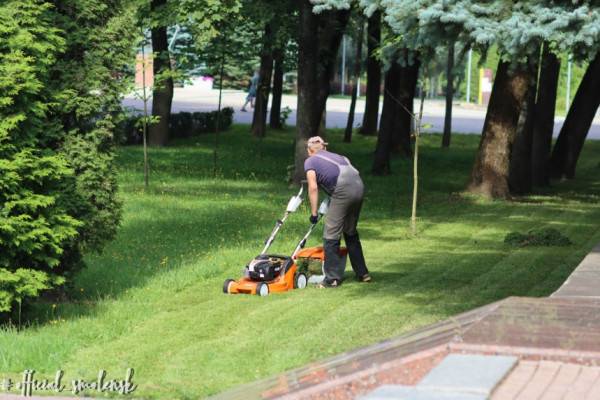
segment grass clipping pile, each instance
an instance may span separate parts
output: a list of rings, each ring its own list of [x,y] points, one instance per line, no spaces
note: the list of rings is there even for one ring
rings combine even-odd
[[[504,243],[514,247],[541,246],[568,246],[572,244],[571,240],[557,230],[552,228],[545,228],[543,229],[536,229],[530,230],[525,234],[517,232],[510,232],[505,236]]]

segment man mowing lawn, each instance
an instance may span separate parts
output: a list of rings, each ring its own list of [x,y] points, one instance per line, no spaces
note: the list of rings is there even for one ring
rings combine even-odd
[[[342,283],[345,267],[342,257],[339,256],[340,240],[343,233],[351,264],[358,280],[362,282],[367,282],[371,281],[365,261],[359,236],[356,228],[363,200],[364,186],[358,171],[352,166],[346,157],[330,152],[326,150],[327,143],[320,136],[310,137],[307,143],[308,158],[305,160],[304,167],[307,177],[311,210],[310,222],[314,224],[318,221],[318,188],[320,187],[330,196],[331,200],[324,228],[324,243],[325,261],[324,266],[325,278],[320,287],[337,287]]]

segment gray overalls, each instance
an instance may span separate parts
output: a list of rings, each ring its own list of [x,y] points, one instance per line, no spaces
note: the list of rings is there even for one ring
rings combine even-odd
[[[325,264],[324,268],[327,281],[331,282],[335,279],[339,283],[343,278],[345,266],[342,259],[339,255],[340,239],[343,233],[352,267],[358,278],[368,273],[357,229],[357,225],[363,200],[364,186],[358,171],[351,164],[345,156],[346,166],[317,153],[313,156],[334,164],[339,168],[339,174],[334,191],[330,195],[331,199],[325,222],[324,235]]]

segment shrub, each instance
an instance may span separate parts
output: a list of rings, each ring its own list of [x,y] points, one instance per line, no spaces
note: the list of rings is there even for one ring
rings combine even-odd
[[[569,238],[560,233],[558,230],[551,228],[543,228],[545,229],[531,230],[524,234],[517,232],[511,232],[506,235],[504,242],[509,245],[517,247],[536,246],[568,246],[572,243]]]
[[[105,243],[114,237],[121,213],[121,206],[116,197],[117,182],[113,162],[113,130],[121,112],[121,96],[127,84],[119,70],[131,56],[130,22],[120,1],[114,1],[110,8],[101,0],[56,1],[51,4],[36,0],[7,0],[0,5],[0,134],[0,311],[9,311],[15,302],[21,303],[24,298],[38,296],[42,290],[62,285],[70,275],[82,266],[82,253],[88,250],[100,251]]]
[[[280,124],[282,127],[286,127],[287,125],[287,120],[289,117],[292,111],[292,109],[288,106],[287,106],[283,108],[280,113]]]
[[[185,138],[207,133],[215,133],[218,111],[211,111],[209,112],[181,112],[172,114],[169,121],[170,138]],[[117,126],[115,136],[115,142],[122,145],[136,145],[142,143],[141,129],[136,124],[140,117],[138,115],[130,114],[124,117]],[[221,110],[220,130],[226,130],[232,125],[234,110],[230,107],[226,107]]]
[[[209,112],[196,112],[192,113],[192,131],[194,135],[206,133],[212,133],[216,131],[217,125],[216,127],[217,119],[219,114],[218,111],[211,111]],[[219,126],[220,130],[226,130],[232,125],[234,110],[230,107],[226,107],[221,110],[221,118],[219,122]],[[173,130],[171,132],[171,137],[182,137],[180,132]]]
[[[188,112],[182,112],[171,115],[170,124],[170,135],[178,135],[178,137],[187,137],[191,136],[194,132],[194,118],[192,113]]]
[[[50,74],[50,65],[56,61],[56,56],[64,44],[57,31],[52,28],[49,22],[49,8],[36,3],[10,1],[0,8],[0,75],[0,311],[9,311],[15,299],[37,295],[39,291],[62,283],[51,275],[52,269],[59,265],[64,247],[74,240],[81,223],[70,215],[62,203],[62,182],[73,177],[73,171],[68,166],[65,158],[53,151],[42,151],[37,148],[41,141],[39,128],[44,124],[44,115],[47,105],[39,99],[46,94],[43,90],[43,84]],[[52,126],[48,136],[54,136],[55,132]]]

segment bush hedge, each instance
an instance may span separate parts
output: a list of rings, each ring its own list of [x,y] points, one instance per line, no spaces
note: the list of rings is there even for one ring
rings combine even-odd
[[[208,112],[182,112],[171,114],[169,125],[170,132],[169,133],[171,139],[192,137],[200,134],[213,133],[216,131],[216,124],[218,115],[218,111],[212,111]],[[140,119],[139,115],[131,114],[125,118],[118,127],[115,137],[118,143],[124,145],[142,144],[142,136],[138,121]],[[234,110],[230,107],[226,107],[221,110],[220,130],[226,130],[232,125]]]

